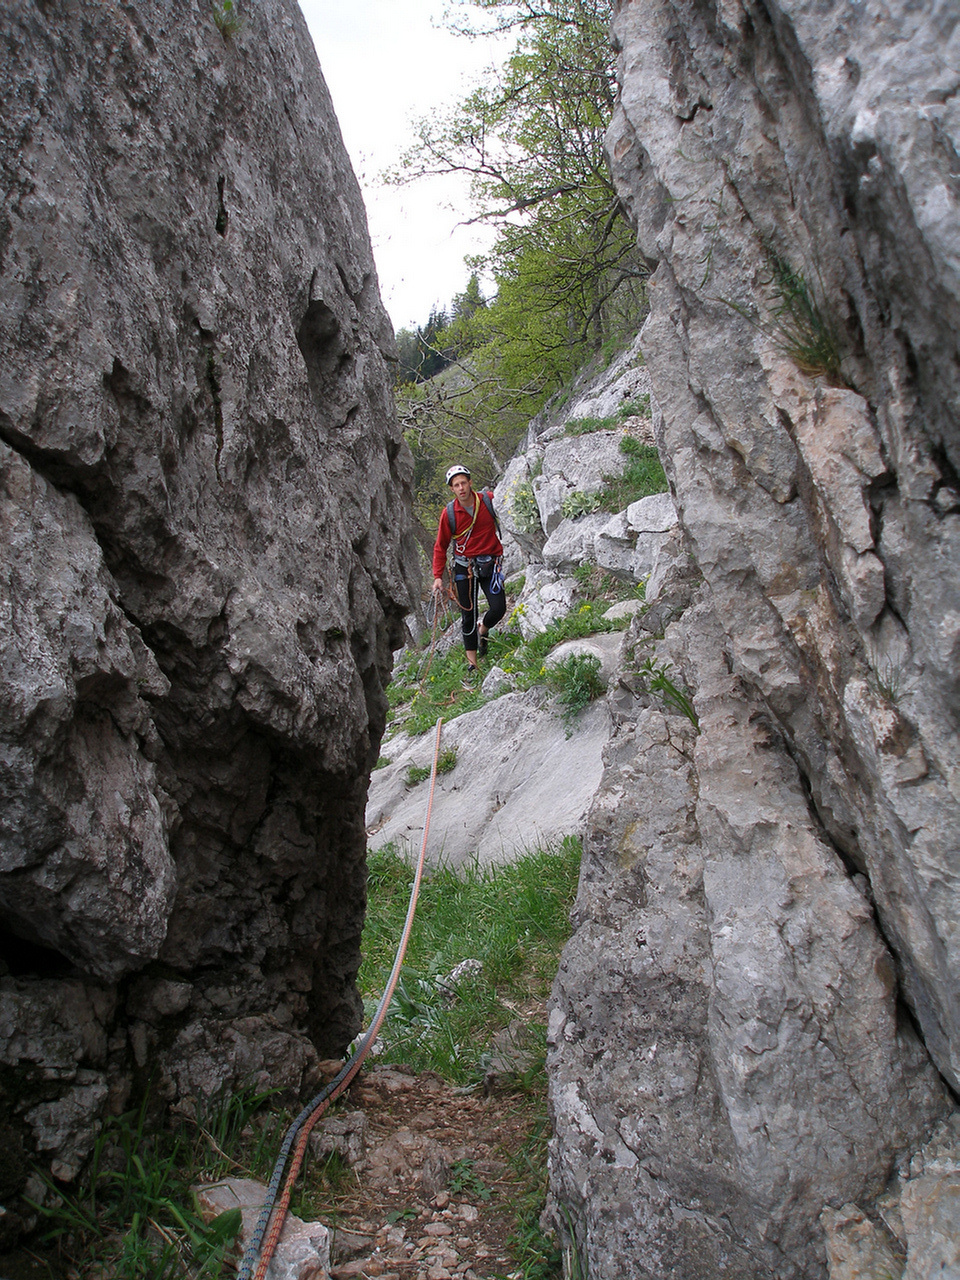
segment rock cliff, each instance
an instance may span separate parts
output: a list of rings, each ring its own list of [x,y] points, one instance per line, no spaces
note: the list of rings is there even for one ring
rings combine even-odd
[[[957,893],[960,592],[960,360],[960,217],[958,211],[960,32],[955,5],[620,1],[614,24],[622,89],[607,143],[616,182],[651,267],[651,313],[641,336],[657,404],[657,439],[696,574],[667,586],[673,617],[655,650],[634,629],[634,665],[650,659],[692,691],[698,725],[664,700],[624,695],[588,829],[575,932],[562,965],[551,1013],[552,1183],[591,1275],[637,1277],[823,1277],[844,1223],[893,1232],[892,1274],[924,1275],[949,1262],[910,1237],[910,1222],[945,1214],[950,1188],[930,1179],[923,1214],[890,1213],[890,1177],[903,1175],[960,1085],[960,898]]]
[[[136,1069],[181,1101],[268,1071],[275,1083],[299,1086],[319,1052],[342,1050],[360,1023],[354,978],[364,903],[364,800],[385,717],[384,687],[417,567],[407,523],[411,471],[389,398],[392,334],[379,298],[361,201],[303,18],[293,0],[267,0],[247,8],[239,32],[219,30],[210,2],[119,6],[84,0],[64,8],[21,1],[3,8],[0,136],[3,194],[0,222],[0,832],[0,1081],[4,1200],[22,1179],[22,1152],[45,1150],[58,1178],[77,1172],[104,1106],[121,1106]]]

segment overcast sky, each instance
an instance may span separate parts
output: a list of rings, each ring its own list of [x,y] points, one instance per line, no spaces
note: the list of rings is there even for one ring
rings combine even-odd
[[[395,328],[424,325],[434,305],[447,306],[454,295],[464,290],[469,274],[463,257],[484,247],[488,240],[482,228],[456,228],[471,213],[464,184],[451,179],[422,182],[399,188],[385,186],[379,178],[413,142],[412,120],[444,110],[463,97],[495,55],[494,42],[454,36],[440,25],[446,3],[441,0],[300,0],[333,101],[350,157],[364,192],[382,296]]]

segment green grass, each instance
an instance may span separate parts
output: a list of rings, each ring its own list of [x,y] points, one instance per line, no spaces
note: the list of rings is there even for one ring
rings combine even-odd
[[[569,738],[573,720],[590,702],[603,695],[604,687],[600,674],[601,662],[595,655],[580,653],[570,653],[558,663],[547,668],[547,685],[556,692],[558,701],[563,708],[563,719],[568,728]]]
[[[452,771],[455,767],[457,762],[457,749],[453,747],[441,752],[437,760],[437,776],[442,775]],[[432,772],[432,766],[417,766],[411,765],[408,769],[406,777],[407,785],[412,787],[429,778]]]
[[[223,36],[228,39],[239,33],[244,25],[244,21],[239,12],[238,4],[233,0],[213,0],[213,14],[215,23]]]
[[[169,1127],[153,1120],[149,1098],[137,1110],[105,1119],[82,1182],[73,1189],[46,1179],[47,1195],[40,1209],[42,1244],[52,1247],[65,1268],[86,1275],[109,1275],[112,1280],[215,1280],[234,1271],[227,1259],[240,1228],[240,1210],[229,1211],[205,1226],[189,1189],[197,1182],[212,1182],[236,1172],[263,1177],[270,1171],[290,1116],[268,1110],[269,1093],[247,1090],[206,1105],[193,1122],[180,1117]]]
[[[605,486],[599,493],[598,508],[612,512],[622,511],[632,503],[657,493],[668,491],[669,486],[656,448],[642,443],[634,437],[625,435],[620,444],[620,450],[627,458],[626,466],[619,475],[604,475]]]
[[[391,710],[390,729],[402,728],[415,736],[429,731],[441,715],[446,722],[480,707],[486,700],[481,689],[463,689],[466,665],[462,647],[456,645],[445,654],[434,654],[427,669],[427,655],[412,651],[396,669],[387,693]],[[488,662],[515,676],[515,687],[522,690],[547,682],[546,655],[560,643],[598,633],[622,630],[627,626],[627,619],[607,620],[602,615],[610,602],[606,599],[582,602],[577,609],[525,643],[519,628],[519,615],[524,606],[518,606],[501,625],[491,632],[488,651]]]
[[[569,420],[565,427],[565,434],[574,437],[603,430],[609,430],[617,426],[620,420],[618,416],[614,415],[606,418],[586,417]]]
[[[569,914],[576,891],[581,853],[579,842],[571,838],[554,848],[529,852],[510,864],[487,868],[474,867],[460,873],[443,867],[430,872],[422,882],[417,914],[398,988],[383,1028],[384,1057],[405,1062],[416,1070],[433,1070],[457,1085],[478,1082],[484,1071],[483,1052],[495,1032],[506,1026],[523,1006],[541,1010],[556,973],[560,950],[569,933]],[[385,985],[405,917],[413,871],[408,862],[388,846],[369,855],[368,906],[359,983],[366,1007],[372,1011]],[[463,976],[453,993],[442,980],[464,959],[480,960],[482,970]]]
[[[842,359],[837,331],[819,305],[808,282],[802,272],[796,271],[782,258],[774,254],[772,258],[772,286],[776,302],[774,310],[774,335],[781,350],[793,360],[801,371],[812,376],[822,375],[838,384],[843,384]]]

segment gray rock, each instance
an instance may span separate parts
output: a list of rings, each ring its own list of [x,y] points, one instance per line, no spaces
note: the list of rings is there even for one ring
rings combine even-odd
[[[644,609],[644,601],[640,599],[628,599],[613,604],[603,613],[604,619],[615,620],[633,617]]]
[[[556,526],[543,547],[543,563],[550,569],[561,575],[569,574],[585,563],[598,563],[596,548],[598,536],[609,522],[610,516],[606,511],[581,515],[575,519],[564,519]]]
[[[577,436],[565,436],[549,442],[544,449],[542,472],[532,483],[540,511],[542,527],[547,536],[551,535],[563,519],[562,506],[564,499],[576,492],[592,493],[600,490],[605,482],[603,476],[623,472],[625,460],[618,447],[624,432],[620,428]]]
[[[453,866],[507,862],[524,849],[545,845],[580,831],[602,771],[601,753],[609,735],[610,719],[602,704],[594,703],[579,715],[570,738],[559,714],[541,689],[509,694],[443,726],[442,748],[457,747],[456,769],[436,779],[427,858]],[[433,751],[433,735],[427,735],[372,775],[367,813],[368,839],[372,848],[392,843],[417,852],[422,838],[425,798],[424,787],[409,789],[405,780],[411,764],[428,764]]]
[[[615,6],[622,91],[607,143],[616,184],[653,272],[642,342],[652,380],[655,430],[688,549],[704,582],[697,605],[666,626],[663,650],[693,692],[702,733],[683,745],[684,717],[669,714],[653,739],[654,695],[640,691],[630,753],[629,687],[616,705],[620,725],[588,831],[576,930],[560,975],[553,1015],[553,1193],[569,1211],[592,1274],[694,1277],[824,1275],[823,1207],[854,1204],[871,1216],[892,1168],[918,1146],[948,1105],[937,1071],[956,1089],[960,1074],[960,909],[954,868],[960,823],[957,658],[960,647],[956,403],[960,402],[960,203],[949,159],[960,143],[956,105],[958,20],[954,8],[821,6],[806,0],[704,7],[653,0]],[[783,263],[806,282],[819,338],[835,335],[838,359],[814,360],[792,348]],[[898,997],[907,1000],[923,1041],[897,1015]],[[941,1231],[939,1201],[929,1200],[930,1242]],[[670,608],[667,583],[656,582],[656,607]]]
[[[305,1222],[293,1214],[288,1213],[274,1254],[266,1273],[266,1280],[314,1280],[319,1275],[325,1274],[330,1265],[330,1232],[321,1222]],[[251,1239],[267,1194],[267,1188],[253,1179],[230,1178],[218,1183],[193,1187],[203,1219],[209,1223],[220,1214],[239,1208],[242,1216],[241,1247],[245,1251]]]
[[[579,590],[577,581],[572,577],[560,576],[554,571],[541,566],[530,565],[528,569],[525,584],[516,605],[518,623],[522,636],[526,640],[546,630],[548,626],[566,616],[574,606]]]
[[[62,14],[20,4],[4,8],[3,253],[0,286],[0,877],[3,928],[11,951],[24,939],[49,973],[75,966],[78,984],[23,978],[3,985],[3,1051],[16,1070],[61,1072],[62,1106],[79,1105],[78,1070],[104,1071],[121,1095],[137,1058],[163,1062],[167,1088],[216,1090],[239,1066],[287,1061],[292,1085],[316,1051],[342,1050],[360,1024],[355,980],[364,893],[362,804],[385,720],[385,684],[418,573],[408,518],[412,467],[391,407],[392,332],[378,293],[361,200],[300,10],[288,0],[266,0],[247,11],[242,31],[225,40],[208,5],[189,0],[173,27],[161,11],[76,8]],[[144,973],[104,1046],[118,982]],[[67,1002],[98,1005],[85,1027],[68,1026]],[[236,1052],[216,1041],[237,1031]]]

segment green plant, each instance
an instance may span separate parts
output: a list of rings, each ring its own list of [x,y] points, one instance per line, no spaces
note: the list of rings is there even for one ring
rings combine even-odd
[[[445,774],[453,770],[457,762],[457,749],[453,747],[441,752],[437,761],[437,776]],[[431,776],[432,766],[417,766],[411,765],[408,769],[406,777],[407,786],[414,786],[425,780]]]
[[[604,694],[604,685],[600,675],[601,665],[599,658],[592,654],[572,653],[554,665],[546,669],[546,682],[556,693],[559,702],[564,709],[563,719],[568,728],[568,736],[573,719],[591,702]]]
[[[565,429],[565,434],[574,437],[612,428],[616,426],[619,419],[615,416],[603,418],[588,417],[568,420]]]
[[[452,1162],[448,1180],[448,1189],[451,1194],[464,1196],[472,1200],[489,1201],[491,1197],[491,1191],[477,1175],[474,1169],[474,1163],[469,1157]]]
[[[620,451],[629,459],[621,475],[604,475],[605,486],[597,495],[599,508],[613,512],[623,510],[632,503],[657,493],[668,491],[669,486],[656,448],[642,443],[633,436],[625,435],[619,444]]]
[[[232,1164],[220,1145],[229,1142],[237,1123],[265,1102],[266,1093],[249,1101],[238,1099],[214,1122],[212,1109],[205,1125],[198,1124],[193,1138],[185,1126],[173,1131],[148,1129],[148,1099],[136,1111],[106,1120],[96,1142],[82,1187],[73,1191],[46,1179],[48,1203],[35,1206],[46,1220],[45,1243],[55,1242],[61,1255],[85,1274],[108,1274],[115,1280],[178,1280],[182,1277],[219,1277],[241,1224],[239,1209],[222,1214],[207,1226],[201,1219],[188,1188],[201,1169],[211,1167],[210,1151],[215,1152],[211,1166],[220,1170]]]
[[[669,664],[656,664],[654,658],[648,658],[640,667],[639,671],[648,691],[656,696],[667,706],[685,715],[699,732],[699,720],[693,705],[692,697],[688,691],[679,687],[667,674],[670,669]]]
[[[519,1189],[510,1206],[515,1220],[515,1228],[508,1242],[519,1265],[523,1280],[560,1280],[562,1272],[562,1254],[556,1238],[545,1234],[541,1222],[547,1191],[547,1145],[550,1130],[544,1116],[532,1126],[529,1135],[510,1161],[519,1181]]]
[[[589,1280],[588,1265],[577,1239],[576,1229],[569,1209],[564,1205],[561,1211],[565,1222],[570,1243],[564,1248],[564,1275],[567,1280]]]
[[[837,331],[821,309],[803,273],[792,269],[784,259],[774,253],[772,257],[772,286],[776,300],[774,311],[774,336],[781,350],[792,359],[802,371],[812,376],[823,375],[836,382],[842,382],[841,356]]]
[[[650,393],[645,393],[635,399],[623,402],[619,408],[617,416],[620,420],[633,416],[651,417],[650,402]]]
[[[583,562],[574,570],[572,575],[580,588],[585,591],[589,590],[592,587],[596,571],[596,567],[589,562]]]
[[[592,513],[600,509],[602,501],[602,495],[596,492],[588,493],[581,491],[574,491],[566,496],[561,503],[561,514],[568,519],[575,519],[583,515]]]
[[[905,671],[905,666],[903,662],[890,659],[878,659],[873,674],[873,682],[877,692],[890,704],[895,705],[899,700],[902,689]]]
[[[542,527],[539,510],[532,484],[528,481],[519,483],[510,494],[510,507],[516,527],[521,533],[532,534],[540,533]]]
[[[213,0],[213,13],[214,21],[223,36],[229,38],[239,33],[245,23],[239,12],[239,7],[236,0]]]

